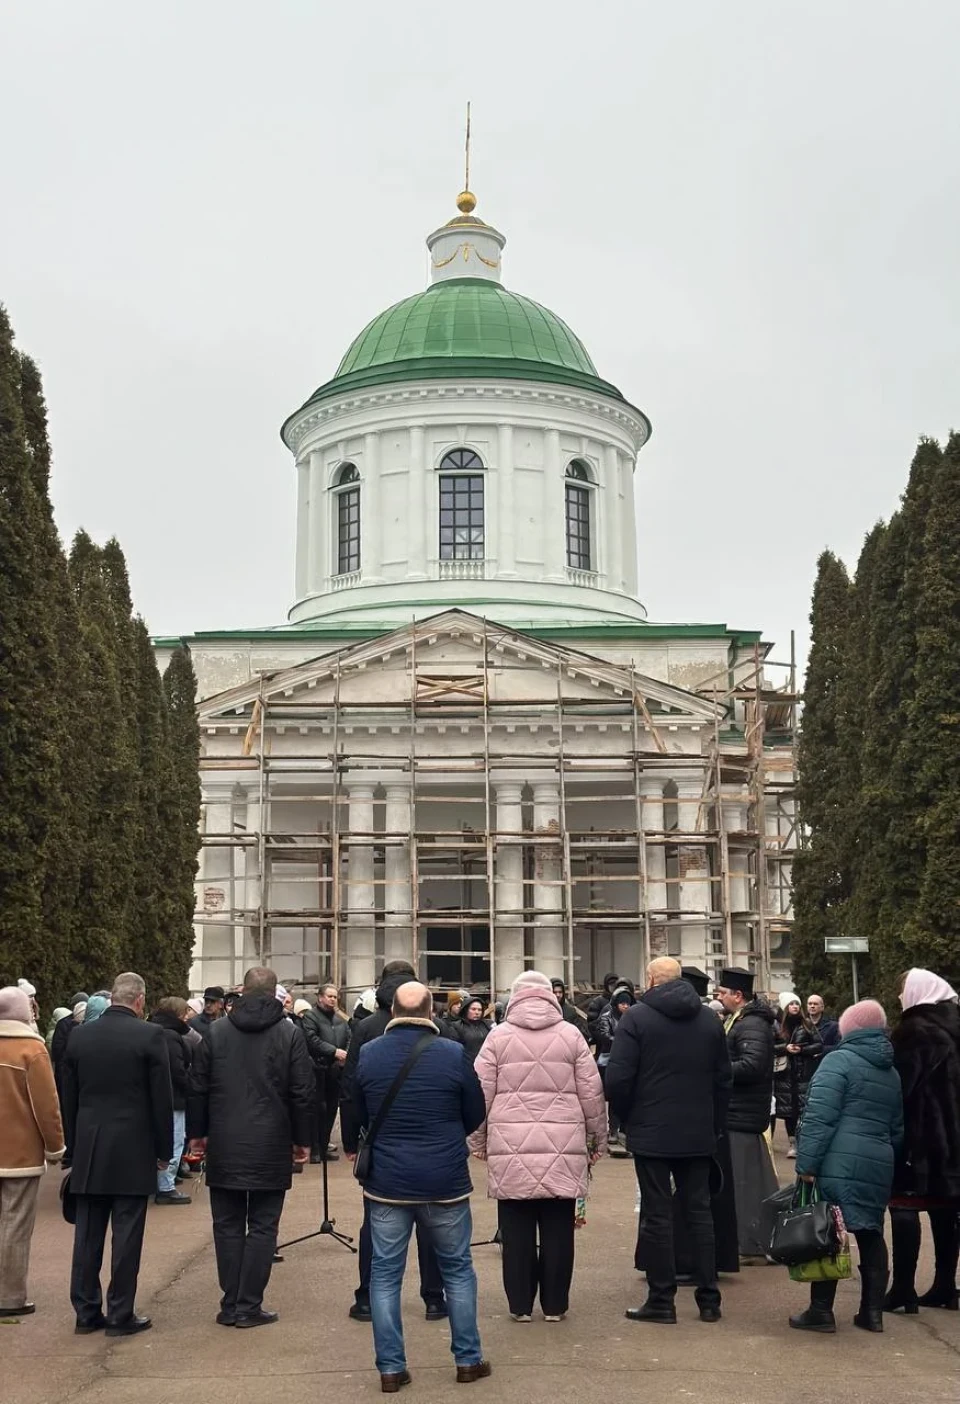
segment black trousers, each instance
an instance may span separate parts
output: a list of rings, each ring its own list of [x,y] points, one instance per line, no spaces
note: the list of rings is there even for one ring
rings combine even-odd
[[[893,1289],[899,1289],[911,1298],[915,1292],[915,1276],[920,1254],[922,1233],[919,1211],[910,1209],[890,1209],[891,1219],[893,1258]],[[958,1261],[960,1257],[960,1229],[957,1206],[928,1210],[934,1247],[935,1261],[934,1291],[955,1292]]]
[[[659,1305],[672,1305],[676,1290],[676,1268],[674,1242],[674,1208],[671,1180],[672,1176],[680,1211],[688,1231],[691,1255],[690,1268],[696,1284],[696,1300],[699,1306],[719,1306],[720,1294],[717,1279],[714,1229],[710,1193],[711,1157],[699,1157],[670,1159],[635,1156],[635,1166],[641,1194],[641,1250],[646,1266],[649,1301]]]
[[[888,1252],[882,1231],[870,1229],[852,1231],[857,1243],[861,1280],[861,1308],[872,1307],[880,1311],[887,1288],[888,1264]],[[825,1309],[833,1309],[838,1283],[834,1282],[813,1282],[811,1286],[811,1305]]]
[[[416,1234],[420,1283],[420,1295],[426,1305],[443,1305],[444,1299],[443,1281],[437,1259],[426,1230],[417,1221]],[[370,1279],[372,1263],[372,1244],[370,1224],[370,1200],[364,1197],[364,1215],[359,1237],[359,1260],[360,1282],[354,1296],[358,1305],[370,1306]]]
[[[540,1306],[545,1315],[561,1315],[567,1311],[574,1264],[575,1199],[498,1200],[498,1222],[502,1244],[502,1268],[504,1288],[510,1312],[515,1315],[530,1315],[539,1292]]]
[[[611,1139],[619,1134],[621,1128],[621,1124],[620,1120],[608,1103],[607,1107],[608,1115],[608,1132]],[[602,1084],[605,1092],[606,1066],[598,1063],[597,1065]]]
[[[218,1275],[222,1294],[221,1309],[239,1315],[255,1314],[261,1308],[277,1245],[279,1225],[286,1191],[247,1191],[210,1187],[210,1198]]]
[[[107,1196],[78,1194],[76,1198],[77,1211],[71,1277],[71,1301],[79,1324],[88,1325],[97,1322],[102,1313],[102,1296],[100,1278],[107,1228],[112,1224],[111,1275],[106,1298],[106,1318],[112,1324],[124,1323],[134,1314],[136,1292],[148,1203],[148,1198],[139,1196]]]

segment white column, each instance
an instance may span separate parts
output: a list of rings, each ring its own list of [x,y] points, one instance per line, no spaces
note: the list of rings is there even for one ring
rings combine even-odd
[[[424,578],[426,574],[426,523],[424,519],[424,429],[419,426],[412,426],[409,431],[408,502],[408,519],[406,525],[408,544],[408,578]]]
[[[345,953],[346,984],[349,991],[358,991],[375,983],[375,967],[374,802],[374,786],[368,782],[346,780],[345,787],[348,798],[348,824],[349,844],[347,860],[347,887],[344,905],[346,910]]]
[[[597,533],[598,558],[594,568],[601,572],[607,588],[617,591],[623,590],[622,533],[620,522],[621,507],[620,494],[620,466],[618,452],[613,445],[605,445],[603,449],[603,471],[602,490],[598,495],[598,522]],[[602,524],[602,540],[599,531]]]
[[[533,785],[535,835],[552,836],[554,843],[534,845],[534,914],[537,923],[534,936],[534,951],[535,967],[551,977],[567,978],[564,956],[564,935],[562,918],[563,896],[560,881],[562,873],[562,854],[559,841],[561,832],[558,785],[552,782],[540,782]]]
[[[620,455],[623,490],[623,497],[619,516],[622,533],[622,554],[624,589],[626,593],[636,598],[638,589],[637,532],[636,509],[634,490],[634,460],[628,455]]]
[[[657,837],[645,843],[646,882],[645,905],[649,917],[650,935],[650,949],[647,959],[667,954],[668,928],[664,919],[667,907],[666,854],[662,838],[664,828],[663,779],[652,777],[648,779],[641,779],[642,819],[644,831]]]
[[[410,916],[412,899],[411,886],[410,790],[407,784],[386,784],[385,833],[389,835],[406,835],[403,844],[388,840],[385,846],[385,880],[384,889],[385,927],[384,960],[411,959],[412,953]]]
[[[544,435],[543,512],[543,532],[544,574],[547,579],[566,580],[565,504],[565,482],[559,431],[549,428]]]
[[[495,937],[494,945],[496,968],[493,974],[494,991],[499,994],[508,989],[524,968],[523,893],[523,846],[519,839],[523,831],[522,808],[522,785],[514,782],[499,782],[495,784],[496,824],[498,835],[509,835],[513,841],[505,842],[502,837],[498,838],[495,855],[495,911],[493,918]]]
[[[310,483],[309,458],[304,458],[297,461],[297,534],[296,557],[296,593],[298,599],[303,598],[308,590],[310,527],[309,515]]]
[[[229,982],[232,974],[234,954],[233,919],[237,903],[236,851],[232,843],[234,831],[234,798],[235,784],[232,780],[227,784],[203,784],[203,829],[205,840],[201,851],[198,911],[198,922],[202,924],[202,935],[195,956],[199,976],[196,986],[199,991],[206,985]],[[203,922],[204,915],[212,919]]]
[[[364,585],[380,578],[382,571],[382,539],[380,506],[381,502],[379,455],[379,437],[377,433],[370,432],[364,435],[364,447],[362,464],[361,527],[361,570]]]
[[[309,457],[309,513],[307,594],[321,592],[328,572],[327,515],[326,510],[326,488],[323,479],[323,467],[322,454],[318,451],[312,451]]]
[[[730,870],[728,883],[730,910],[734,913],[744,913],[750,910],[750,900],[749,869],[746,849],[742,847],[732,847],[728,844]],[[725,829],[728,834],[746,831],[749,798],[746,794],[740,800],[724,793],[722,808]]]
[[[684,913],[682,926],[683,940],[682,957],[700,964],[706,957],[707,924],[699,914],[708,914],[712,907],[706,847],[687,842],[678,845],[680,884],[680,910]],[[704,829],[705,817],[700,804],[703,791],[702,776],[677,777],[678,795],[678,825],[681,835]]]
[[[243,821],[246,840],[243,850],[243,905],[246,923],[234,927],[234,970],[233,983],[240,984],[246,969],[259,961],[259,914],[263,896],[263,887],[260,857],[261,808],[258,785],[246,788]]]
[[[515,489],[513,466],[513,425],[501,424],[498,430],[498,454],[497,475],[499,486],[499,518],[495,553],[497,564],[497,575],[502,576],[513,576],[516,572],[515,562],[516,552]],[[489,557],[494,554],[491,542],[485,548],[485,554]]]

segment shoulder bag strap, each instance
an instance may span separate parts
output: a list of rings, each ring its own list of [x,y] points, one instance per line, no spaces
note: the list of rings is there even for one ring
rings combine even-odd
[[[396,1097],[418,1058],[438,1035],[430,1032],[422,1036],[412,1048],[389,1088],[379,1108],[364,1137],[364,1144],[368,1147],[372,1145]]]

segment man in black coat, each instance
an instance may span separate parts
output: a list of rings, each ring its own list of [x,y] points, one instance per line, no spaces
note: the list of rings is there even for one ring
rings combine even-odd
[[[304,1013],[301,1024],[313,1064],[316,1083],[316,1112],[315,1141],[310,1160],[314,1164],[324,1158],[337,1159],[330,1149],[329,1143],[339,1104],[342,1073],[351,1036],[349,1023],[340,1013],[338,1007],[339,992],[335,984],[325,984],[319,988],[315,1007]]]
[[[754,975],[750,970],[734,967],[722,970],[717,995],[728,1015],[724,1023],[733,1079],[727,1118],[741,1261],[745,1266],[766,1262],[766,1245],[761,1204],[780,1188],[765,1134],[769,1129],[774,1076],[774,1040],[775,1012],[764,1000],[754,998]]]
[[[601,991],[589,1001],[586,1010],[586,1015],[588,1031],[588,1040],[592,1045],[596,1045],[599,1031],[599,1018],[604,1009],[609,1006],[613,993],[624,984],[616,973],[611,972],[604,976]]]
[[[551,981],[553,992],[560,1006],[563,1015],[564,1021],[571,1024],[588,1040],[588,1027],[586,1019],[569,998],[566,986],[562,979],[556,978]]]
[[[187,1130],[193,1152],[205,1154],[219,1280],[223,1295],[217,1324],[245,1328],[274,1323],[279,1316],[263,1309],[262,1302],[271,1271],[285,1195],[292,1185],[292,1165],[308,1161],[313,1131],[315,1084],[304,1038],[285,1016],[282,1002],[276,997],[277,977],[270,969],[253,968],[245,974],[243,994],[228,1016],[216,1022],[195,1054],[188,1105]]]
[[[105,1328],[107,1336],[124,1336],[148,1329],[151,1320],[135,1314],[135,1298],[148,1201],[155,1191],[157,1170],[166,1168],[172,1158],[174,1124],[170,1066],[161,1028],[142,1022],[145,999],[144,979],[132,972],[117,976],[111,995],[111,1005],[98,1021],[78,1027],[70,1038],[63,1064],[63,1108],[67,1148],[64,1165],[71,1167],[71,1190],[77,1200],[71,1287],[77,1334],[88,1334]],[[99,1274],[107,1228],[112,1222],[112,1265],[104,1318]]]
[[[221,986],[207,987],[204,992],[204,1010],[189,1021],[189,1026],[206,1038],[214,1024],[225,1015],[225,991]]]
[[[192,1043],[188,1038],[190,1031],[185,1017],[190,1013],[186,1000],[172,995],[161,1000],[150,1021],[162,1029],[170,1065],[174,1113],[174,1146],[172,1162],[166,1171],[158,1172],[155,1203],[162,1206],[186,1206],[194,1204],[192,1197],[179,1192],[176,1187],[176,1179],[185,1145],[185,1121],[190,1069],[192,1062]]]
[[[408,962],[398,959],[384,965],[376,992],[377,1010],[353,1028],[341,1081],[341,1105],[345,1109],[353,1105],[356,1073],[361,1049],[370,1041],[383,1035],[392,1018],[392,1005],[397,988],[402,984],[416,980],[415,972]],[[425,1303],[427,1321],[444,1320],[447,1316],[440,1268],[429,1239],[417,1225],[417,1239],[421,1297]],[[369,1216],[371,1202],[364,1197],[364,1215],[359,1244],[359,1265],[360,1281],[355,1293],[355,1301],[348,1313],[352,1320],[372,1322],[370,1303],[370,1276],[372,1264],[372,1246]],[[341,1128],[344,1150],[351,1162],[356,1157],[359,1129],[354,1116],[341,1117]]]
[[[674,959],[663,957],[647,966],[647,991],[620,1018],[606,1071],[605,1090],[613,1111],[625,1127],[627,1148],[634,1156],[641,1196],[643,1245],[647,1268],[648,1296],[645,1306],[627,1311],[629,1319],[675,1323],[676,1274],[671,1176],[675,1185],[679,1207],[690,1233],[697,1302],[702,1320],[713,1322],[720,1319],[720,1294],[717,1281],[713,1222],[710,1201],[710,1175],[717,1139],[724,1124],[731,1077],[724,1032],[715,1015],[704,1007]]]
[[[75,1012],[79,1004],[86,1004],[89,997],[85,992],[78,992],[71,996],[67,1006],[71,1011],[71,1017],[61,1019],[56,1026],[51,1039],[50,1052],[58,1094],[62,1098],[62,1068],[69,1040],[74,1030],[79,1026],[75,1017]]]

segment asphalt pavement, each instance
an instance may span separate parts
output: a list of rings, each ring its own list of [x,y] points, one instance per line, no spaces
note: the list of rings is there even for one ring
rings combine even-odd
[[[715,1326],[699,1322],[691,1289],[680,1289],[676,1327],[625,1321],[624,1308],[643,1302],[643,1278],[633,1270],[635,1184],[631,1162],[606,1159],[596,1170],[585,1225],[577,1234],[577,1258],[570,1313],[561,1324],[511,1322],[502,1291],[498,1248],[476,1247],[481,1336],[494,1376],[468,1386],[479,1395],[532,1404],[624,1398],[667,1404],[768,1404],[771,1399],[813,1398],[820,1404],[902,1404],[909,1400],[960,1402],[960,1314],[926,1309],[913,1318],[887,1317],[882,1337],[853,1328],[859,1283],[839,1284],[836,1336],[809,1336],[789,1330],[786,1319],[805,1302],[806,1292],[777,1267],[753,1267],[723,1281],[723,1320]],[[150,1208],[137,1307],[153,1317],[153,1329],[134,1338],[75,1337],[68,1293],[71,1231],[59,1215],[57,1170],[45,1178],[32,1259],[31,1288],[37,1315],[0,1324],[0,1402],[6,1404],[177,1404],[188,1398],[214,1404],[298,1404],[306,1400],[371,1400],[380,1395],[369,1326],[347,1320],[358,1268],[355,1256],[328,1236],[291,1247],[274,1271],[265,1304],[281,1313],[278,1324],[242,1333],[215,1325],[218,1297],[207,1194],[194,1184],[192,1206]],[[446,1324],[426,1322],[417,1290],[416,1255],[410,1254],[403,1307],[412,1386],[403,1393],[408,1404],[458,1395]],[[317,1227],[322,1216],[318,1166],[296,1178],[284,1216],[281,1235],[288,1240]],[[331,1210],[341,1231],[357,1234],[361,1215],[358,1188],[345,1161],[330,1166]],[[475,1162],[475,1238],[490,1239],[495,1228],[495,1205],[485,1198],[485,1168]],[[919,1290],[932,1281],[929,1243],[925,1240]]]

